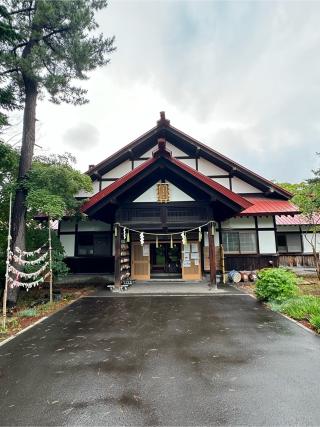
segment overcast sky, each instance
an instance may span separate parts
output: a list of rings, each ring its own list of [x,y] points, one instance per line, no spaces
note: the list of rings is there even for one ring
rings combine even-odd
[[[165,110],[171,124],[211,147],[267,178],[294,182],[309,177],[311,169],[320,166],[316,154],[320,147],[320,2],[206,1],[132,1],[110,0],[108,8],[99,15],[100,29],[106,36],[115,35],[117,50],[112,56],[110,64],[92,74],[86,86],[89,90],[90,104],[79,107],[62,105],[56,106],[44,101],[38,103],[37,143],[50,152],[72,152],[78,160],[77,167],[84,171],[89,165],[99,162],[155,125],[161,110]]]

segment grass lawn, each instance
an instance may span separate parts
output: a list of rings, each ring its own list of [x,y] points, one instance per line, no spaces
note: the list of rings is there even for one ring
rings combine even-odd
[[[48,302],[48,298],[49,290],[45,288],[34,288],[28,291],[22,290],[20,292],[17,305],[11,314],[7,316],[6,329],[4,330],[2,326],[2,315],[0,319],[0,342],[13,335],[44,317],[49,315],[57,311],[63,307],[69,304],[81,296],[89,294],[94,288],[89,286],[88,287],[76,288],[67,288],[59,287],[61,294],[61,300],[51,302],[53,303]],[[36,300],[39,304],[35,305]]]
[[[304,325],[318,333],[320,333],[320,281],[314,276],[301,276],[298,284],[299,290],[299,296],[289,299],[281,304],[273,303],[267,303],[267,306],[273,310],[280,312],[298,321]],[[238,283],[236,287],[255,296],[255,283]]]

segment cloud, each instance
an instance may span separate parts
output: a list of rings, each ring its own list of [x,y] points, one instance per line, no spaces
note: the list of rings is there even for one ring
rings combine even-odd
[[[89,92],[90,103],[83,106],[53,105],[46,101],[39,102],[37,114],[38,124],[42,131],[37,134],[38,144],[54,151],[65,151],[66,146],[75,150],[79,165],[84,171],[89,163],[95,164],[154,126],[161,110],[165,110],[173,126],[178,128],[256,172],[270,179],[298,181],[311,175],[311,169],[320,166],[315,153],[319,151],[320,135],[319,115],[320,107],[320,34],[319,30],[320,2],[269,2],[153,1],[111,0],[107,9],[99,14],[100,29],[108,36],[115,34],[117,50],[112,56],[109,65],[92,73],[89,80],[84,83]]]
[[[99,141],[99,130],[94,126],[89,123],[83,122],[79,122],[78,124],[66,130],[63,135],[63,139],[65,143],[74,149],[78,151],[83,151],[89,148],[97,145]]]

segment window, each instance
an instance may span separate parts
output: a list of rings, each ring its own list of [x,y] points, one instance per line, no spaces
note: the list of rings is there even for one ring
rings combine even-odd
[[[77,256],[111,256],[111,232],[100,233],[80,232],[77,236]]]
[[[299,233],[278,233],[277,236],[278,251],[281,253],[289,253],[302,252],[301,238]]]
[[[222,236],[222,241],[224,249],[226,253],[256,253],[257,249],[256,232],[254,231],[246,231],[242,230],[240,231],[223,231]]]

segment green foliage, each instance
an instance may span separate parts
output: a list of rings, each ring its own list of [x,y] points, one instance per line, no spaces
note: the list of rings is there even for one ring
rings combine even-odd
[[[114,49],[114,38],[106,38],[97,33],[98,24],[95,19],[95,13],[107,6],[107,0],[40,0],[29,2],[22,0],[3,0],[0,12],[0,49],[1,53],[0,62],[0,73],[4,87],[10,92],[6,95],[12,98],[10,105],[18,100],[22,103],[26,82],[34,82],[38,88],[39,93],[46,91],[49,95],[51,101],[58,103],[62,101],[75,104],[80,104],[87,102],[85,95],[87,91],[83,88],[74,86],[74,81],[87,79],[87,73],[92,70],[109,62],[108,56]]]
[[[320,299],[314,296],[301,296],[289,299],[283,303],[280,307],[280,311],[297,320],[305,319],[309,320],[311,316],[320,315]]]
[[[52,194],[46,189],[35,189],[28,192],[27,202],[29,210],[29,215],[34,216],[40,213],[48,215],[52,218],[61,218],[66,211],[66,206],[62,197],[58,195]]]
[[[315,315],[311,316],[310,321],[311,325],[313,325],[318,333],[320,333],[320,314]]]
[[[297,281],[298,281],[297,277],[294,273],[283,268],[268,268],[260,271],[258,277],[256,284],[255,292],[258,298],[263,301],[270,301],[281,302],[291,297],[295,296],[298,292]]]
[[[39,316],[37,309],[33,308],[28,308],[30,309],[25,309],[18,312],[17,315],[17,316],[22,318],[25,317],[35,317]]]
[[[54,156],[36,158],[28,175],[27,187],[29,192],[27,200],[29,211],[31,216],[38,213],[42,213],[49,214],[51,218],[61,218],[65,213],[72,214],[77,212],[81,203],[76,200],[74,196],[81,190],[91,191],[92,187],[92,183],[90,177],[74,169],[72,164],[75,160],[67,153],[62,156]]]

